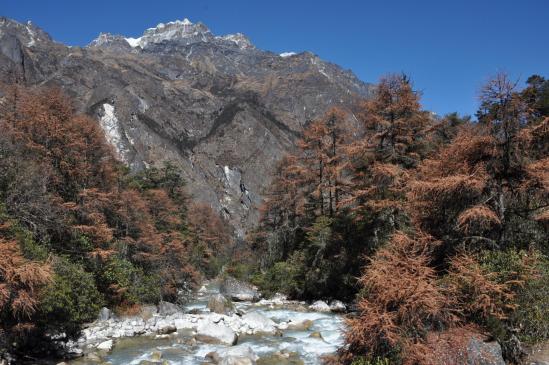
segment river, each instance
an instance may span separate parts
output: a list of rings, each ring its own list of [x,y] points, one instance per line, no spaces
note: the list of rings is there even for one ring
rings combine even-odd
[[[342,316],[338,314],[312,311],[305,306],[289,302],[283,302],[276,305],[264,301],[259,303],[243,302],[234,303],[239,314],[256,312],[273,320],[278,328],[285,328],[287,323],[306,324],[305,326],[296,326],[281,330],[274,334],[239,334],[237,343],[233,346],[195,341],[196,332],[191,329],[178,328],[176,333],[161,336],[155,335],[118,338],[110,351],[94,353],[92,357],[86,357],[71,361],[70,365],[95,365],[103,363],[115,365],[184,364],[196,364],[223,363],[223,357],[232,354],[247,354],[247,358],[255,359],[258,364],[321,364],[321,356],[333,353],[342,345],[344,324]],[[217,285],[210,284],[198,293],[194,299],[185,306],[184,312],[208,314],[207,303],[210,296],[218,294]],[[211,361],[213,352],[221,357]],[[240,364],[254,363],[243,360]]]

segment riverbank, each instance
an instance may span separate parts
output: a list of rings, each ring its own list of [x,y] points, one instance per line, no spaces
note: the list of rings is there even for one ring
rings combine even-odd
[[[182,308],[165,302],[156,307],[144,307],[137,316],[116,316],[104,309],[100,319],[86,326],[78,340],[67,344],[67,353],[80,357],[67,363],[72,365],[105,364],[208,364],[270,364],[319,364],[322,356],[335,352],[342,343],[344,325],[342,315],[335,313],[344,310],[344,305],[339,302],[330,303],[316,302],[310,306],[304,302],[290,301],[280,295],[268,300],[231,302],[219,303],[219,290],[217,284],[212,283],[199,289],[195,299]]]

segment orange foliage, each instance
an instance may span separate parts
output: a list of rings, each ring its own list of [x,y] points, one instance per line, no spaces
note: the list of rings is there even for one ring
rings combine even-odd
[[[492,316],[497,318],[504,319],[514,308],[512,301],[514,294],[511,288],[511,284],[521,284],[518,282],[511,282],[500,284],[495,281],[495,273],[490,273],[483,270],[475,259],[470,253],[462,252],[453,257],[450,262],[450,267],[446,278],[448,285],[446,289],[448,297],[452,300],[452,306],[463,318],[477,316],[480,318],[486,319]]]
[[[476,129],[470,128],[461,130],[452,143],[444,147],[431,158],[424,160],[418,167],[417,171],[411,177],[407,185],[407,200],[409,213],[415,223],[421,229],[437,237],[442,237],[450,233],[458,237],[463,235],[477,237],[500,226],[501,220],[494,199],[487,198],[491,195],[488,189],[493,188],[492,177],[488,169],[489,162],[497,155],[493,138],[486,134],[482,126]]]
[[[345,166],[345,158],[343,150],[344,142],[351,131],[345,129],[346,113],[338,108],[331,108],[323,118],[311,122],[303,132],[303,138],[297,143],[300,150],[289,170],[300,175],[301,188],[305,189],[304,198],[314,211],[316,215],[328,215],[333,216],[338,209],[344,183],[342,173]]]
[[[106,192],[99,191],[98,189],[83,189],[78,195],[76,204],[66,204],[65,206],[71,209],[76,215],[75,229],[89,238],[95,247],[99,248],[103,248],[110,243],[113,238],[113,229],[109,227],[105,213],[110,209],[112,204],[113,194]]]
[[[103,132],[94,120],[82,115],[75,115],[74,111],[69,100],[59,89],[39,90],[34,91],[13,86],[17,89],[17,100],[13,100],[16,111],[14,117],[6,120],[14,131],[15,140],[24,144],[33,154],[54,167],[55,171],[53,182],[56,190],[65,198],[74,198],[78,190],[93,187],[100,187],[105,188],[112,187],[115,182],[114,165],[115,160],[110,147],[106,144]]]
[[[447,324],[455,319],[446,309],[447,301],[443,291],[437,286],[435,270],[429,266],[431,251],[439,244],[430,237],[421,234],[416,237],[410,237],[403,233],[397,231],[386,246],[378,250],[368,265],[359,281],[364,288],[364,295],[358,303],[359,315],[348,320],[349,329],[346,334],[346,341],[349,346],[349,351],[355,355],[372,353],[382,356],[387,354],[398,345],[406,355],[404,364],[425,363],[429,355],[424,344],[424,335],[429,327],[443,323]]]
[[[205,244],[206,248],[205,250],[206,260],[213,256],[221,250],[225,249],[232,246],[232,238],[227,226],[222,220],[219,215],[212,210],[209,205],[196,203],[189,208],[189,225],[191,229],[197,236],[198,242]]]
[[[374,98],[363,103],[359,115],[365,131],[365,137],[350,144],[345,149],[350,159],[348,166],[352,176],[352,182],[348,198],[342,201],[342,205],[349,206],[355,211],[361,213],[356,218],[360,218],[368,211],[378,214],[384,211],[393,211],[393,215],[401,210],[405,184],[408,179],[408,174],[407,170],[416,166],[420,159],[425,141],[425,134],[431,123],[430,117],[422,111],[419,102],[419,95],[413,91],[410,81],[404,75],[390,75],[381,79]]]
[[[487,206],[483,205],[476,205],[464,211],[459,215],[457,220],[459,229],[465,232],[477,231],[486,230],[493,228],[501,223],[499,218],[495,212]]]
[[[40,297],[40,292],[51,280],[51,269],[49,263],[41,263],[27,260],[23,256],[16,241],[1,237],[2,233],[0,231],[0,311],[4,311],[11,312],[12,317],[17,321],[31,318],[37,307]]]

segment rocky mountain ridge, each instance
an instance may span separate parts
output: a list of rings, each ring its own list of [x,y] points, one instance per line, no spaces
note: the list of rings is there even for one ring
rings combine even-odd
[[[60,86],[77,101],[76,109],[96,118],[121,159],[135,170],[170,160],[181,168],[194,198],[210,205],[220,212],[235,229],[240,238],[257,222],[264,189],[270,181],[276,162],[292,148],[307,122],[322,115],[330,106],[337,105],[350,109],[359,100],[371,94],[372,86],[361,81],[351,72],[323,60],[310,52],[277,54],[256,48],[247,37],[240,33],[216,36],[202,23],[192,23],[188,19],[161,24],[146,30],[139,39],[103,33],[86,47],[70,47],[56,42],[46,33],[31,23],[24,24],[5,18],[0,18],[0,80],[4,82],[18,81],[30,85]]]

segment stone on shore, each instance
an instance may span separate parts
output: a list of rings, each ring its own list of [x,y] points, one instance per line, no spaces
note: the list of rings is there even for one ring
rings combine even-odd
[[[98,316],[98,320],[103,321],[109,320],[112,316],[112,314],[111,310],[105,307],[101,308]]]
[[[112,340],[109,340],[101,342],[96,348],[99,350],[108,351],[109,351],[112,349],[113,345],[113,341]]]
[[[330,302],[329,307],[332,312],[337,313],[342,313],[346,311],[346,305],[342,302],[338,300],[334,300]]]
[[[158,312],[161,316],[165,316],[174,314],[180,312],[181,310],[178,306],[174,304],[169,302],[161,301],[158,306]]]

